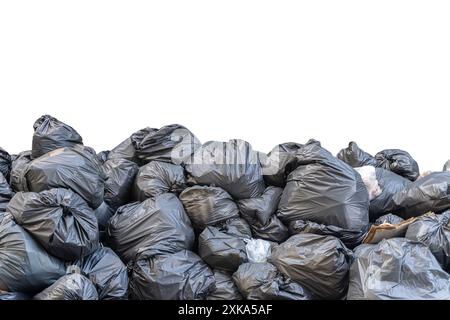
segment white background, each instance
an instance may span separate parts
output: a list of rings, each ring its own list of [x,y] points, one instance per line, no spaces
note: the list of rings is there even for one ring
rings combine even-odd
[[[250,141],[255,149],[268,152],[275,144],[288,141],[305,142],[313,136],[334,154],[351,140],[357,141],[360,147],[373,154],[384,148],[400,148],[410,151],[423,170],[440,170],[450,155],[449,141],[450,113],[450,1],[335,1],[211,1],[79,1],[0,1],[0,145],[12,154],[30,148],[34,120],[46,112],[71,125],[83,136],[85,143],[99,151],[112,148],[135,131],[145,126],[158,127],[173,123],[183,124],[196,134],[201,141],[240,138]]]

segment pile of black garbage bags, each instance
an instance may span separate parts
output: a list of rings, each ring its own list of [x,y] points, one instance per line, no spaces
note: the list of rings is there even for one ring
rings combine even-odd
[[[382,150],[373,157],[352,142],[335,157],[314,139],[305,144],[291,143],[280,144],[267,154],[253,150],[250,143],[240,140],[200,142],[192,132],[180,125],[169,125],[158,129],[148,127],[134,133],[112,150],[98,153],[84,144],[81,136],[75,129],[51,116],[45,114],[35,122],[31,149],[12,156],[0,148],[0,300],[32,299],[36,300],[187,299],[229,300],[242,299],[450,299],[450,163],[446,164],[443,171],[421,174],[417,163],[408,152],[396,149]],[[416,216],[404,236],[386,239],[374,244],[363,243],[371,226],[386,221],[394,223]]]

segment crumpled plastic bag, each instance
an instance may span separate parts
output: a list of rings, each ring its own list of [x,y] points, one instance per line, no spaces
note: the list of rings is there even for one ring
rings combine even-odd
[[[10,173],[11,169],[12,161],[11,157],[7,151],[0,147],[0,173],[3,174],[3,175],[8,182],[10,178]]]
[[[232,274],[224,271],[218,270],[213,270],[215,281],[215,289],[209,293],[206,300],[241,300],[243,299],[238,289],[234,283],[232,278]]]
[[[382,151],[381,151],[375,155],[377,162],[379,167],[389,170],[398,174],[412,181],[414,181],[419,177],[420,173],[419,167],[416,161],[412,157],[409,153],[403,150],[395,149],[387,149]]]
[[[248,262],[253,263],[262,263],[267,262],[268,257],[270,257],[273,244],[267,241],[259,239],[250,239],[246,241],[246,246],[245,248],[248,261]]]
[[[11,189],[7,181],[1,172],[0,173],[0,211],[5,211],[7,206],[11,199],[14,195],[14,193]]]
[[[360,175],[367,189],[369,195],[369,199],[370,201],[379,196],[382,192],[382,190],[378,183],[378,181],[376,175],[376,171],[375,167],[371,166],[365,166],[361,167],[354,168]]]
[[[13,160],[11,165],[10,180],[10,185],[12,189],[16,192],[22,191],[26,191],[28,187],[26,186],[26,181],[23,181],[22,177],[24,172],[27,168],[27,164],[31,162],[31,151],[24,151],[15,156],[14,160]],[[24,184],[25,182],[25,185],[21,185]]]
[[[133,185],[136,175],[139,169],[137,165],[133,162],[125,159],[112,159],[106,161],[103,165],[106,177],[105,184],[104,201],[113,211],[117,210],[121,206],[130,202],[131,198],[132,185]]]
[[[348,147],[341,150],[339,152],[337,155],[337,158],[343,161],[351,166],[355,168],[357,167],[370,166],[377,166],[377,161],[373,156],[359,148],[355,141],[349,143]]]
[[[145,136],[154,130],[150,127],[146,127],[135,132],[129,137],[123,141],[109,152],[108,155],[107,160],[116,159],[123,159],[134,162],[140,165],[141,164],[138,158],[135,146],[140,143]]]
[[[78,273],[72,273],[64,276],[59,279],[49,287],[45,289],[41,292],[33,297],[33,300],[98,300],[98,297],[96,289],[92,282],[84,276]]]

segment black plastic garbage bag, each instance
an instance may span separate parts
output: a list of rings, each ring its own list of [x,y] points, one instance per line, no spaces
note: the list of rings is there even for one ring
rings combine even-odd
[[[232,272],[236,271],[240,264],[247,262],[246,245],[246,238],[224,232],[218,228],[209,226],[205,228],[203,232],[200,235],[198,240],[199,244],[198,252],[203,261],[205,261],[211,268],[221,270]]]
[[[55,150],[31,162],[23,173],[22,181],[26,181],[25,185],[27,189],[22,191],[29,191],[38,192],[54,188],[63,188],[70,189],[82,197],[89,205],[93,209],[98,208],[103,203],[105,174],[100,163],[92,149],[81,146],[77,146],[70,148],[63,148]]]
[[[97,157],[102,164],[104,164],[108,159],[108,158],[110,151],[108,150],[104,150],[106,151],[102,151],[97,154]]]
[[[109,222],[109,220],[113,217],[116,212],[104,202],[94,211],[94,213],[97,218],[97,220],[100,232],[105,231]]]
[[[356,142],[350,142],[347,148],[341,149],[337,155],[337,158],[343,161],[348,164],[352,167],[373,166],[377,166],[377,162],[375,158],[371,155],[359,148]]]
[[[393,201],[398,208],[395,213],[406,219],[412,217],[424,214],[430,211],[436,213],[440,213],[450,208],[450,172],[434,172],[415,181],[404,189],[393,196]]]
[[[15,195],[8,205],[7,211],[14,217],[15,221],[32,235],[49,253],[62,260],[67,261],[72,261],[81,257],[87,255],[96,250],[99,244],[99,234],[97,220],[93,211],[82,198],[72,191],[67,189],[52,189],[47,191],[43,191],[39,193],[29,192],[20,192]]]
[[[405,236],[408,239],[421,242],[428,246],[431,251],[444,270],[450,273],[450,210],[438,215],[431,213],[420,217],[409,226]]]
[[[11,199],[14,195],[14,193],[11,189],[7,181],[1,172],[0,173],[0,211],[3,212],[5,211],[7,206]]]
[[[135,259],[139,253],[145,251],[149,254],[157,254],[174,253],[184,249],[191,250],[194,242],[194,233],[189,219],[185,212],[181,203],[175,195],[167,193],[146,200],[141,203],[133,203],[120,207],[109,223],[107,229],[107,242],[110,246],[121,258],[125,262]]]
[[[236,204],[228,193],[219,187],[195,186],[185,189],[180,195],[180,199],[195,229],[200,233],[207,225],[212,226],[225,221],[231,218],[239,217],[239,211]]]
[[[213,270],[215,281],[215,289],[207,295],[207,300],[241,300],[243,299],[238,289],[234,283],[232,278],[232,274],[224,271],[218,270]]]
[[[135,162],[135,163],[140,164],[137,156],[136,151],[135,145],[140,143],[145,136],[154,130],[153,128],[147,127],[133,133],[130,137],[126,139],[108,153],[108,160],[115,159],[123,159]]]
[[[252,237],[252,233],[251,229],[249,225],[244,219],[238,218],[232,218],[213,226],[228,234],[229,235],[233,235],[237,237],[246,238],[250,238]]]
[[[32,145],[32,151],[31,158],[35,159],[51,151],[65,147],[72,147],[78,144],[83,144],[82,138],[75,129],[53,117],[49,115],[43,115],[33,124],[34,130]]]
[[[238,269],[233,275],[233,279],[239,290],[244,297],[249,300],[308,300],[312,299],[311,294],[299,284],[285,277],[278,271],[274,265],[267,263],[245,263],[240,265]]]
[[[143,201],[148,198],[154,197],[160,194],[171,192],[172,193],[178,194],[186,188],[186,181],[183,167],[179,165],[175,165],[170,163],[157,161],[152,161],[140,168],[133,185],[133,198],[137,201]]]
[[[348,271],[351,263],[352,253],[340,240],[332,236],[324,236],[306,233],[302,233],[293,236],[283,243],[273,249],[269,261],[276,266],[279,271],[292,280],[298,283],[311,292],[314,298],[319,299],[339,299],[344,297],[348,287]]]
[[[329,225],[318,224],[310,221],[296,220],[298,221],[292,221],[289,226],[289,231],[291,235],[303,233],[309,233],[326,236],[333,236],[337,238],[343,242],[346,247],[352,249],[361,244],[367,234],[369,229],[369,225],[364,229],[360,231],[350,230],[343,229],[335,226]]]
[[[8,152],[7,152],[2,148],[0,146],[0,173],[2,173],[6,180],[9,181],[10,173],[11,169],[12,161],[11,157]]]
[[[49,287],[45,289],[41,292],[33,297],[33,300],[98,300],[98,295],[95,287],[89,279],[82,275],[78,273],[72,273],[64,276],[59,279]]]
[[[431,252],[426,245],[418,242],[413,242],[404,238],[391,238],[374,245],[364,244],[355,249],[354,254],[355,258],[350,269],[350,281],[347,299],[352,300],[366,299],[373,300],[378,300],[382,299],[389,300],[397,299],[410,300],[438,299],[446,300],[450,299],[450,275],[443,271]]]
[[[30,298],[30,296],[29,295],[18,292],[11,292],[1,291],[0,289],[0,301],[4,301],[21,300],[29,300]]]
[[[272,215],[276,213],[280,199],[281,195],[283,191],[281,188],[271,186],[266,189],[263,194],[259,197],[252,198],[248,199],[244,199],[237,201],[237,203],[239,210],[243,216],[248,217],[256,218],[262,225],[266,225],[269,221]]]
[[[311,140],[295,154],[300,165],[288,177],[286,186],[281,197],[277,214],[283,223],[288,224],[292,221],[299,220],[306,220],[327,225],[333,225],[345,229],[362,231],[368,224],[369,195],[360,175],[352,168],[342,161],[332,156],[330,152],[321,147],[319,141]]]
[[[209,268],[197,255],[190,251],[183,250],[173,254],[161,255],[149,257],[145,255],[134,263],[130,275],[130,294],[132,299],[145,300],[197,300],[204,299],[215,289],[215,280],[213,272]]]
[[[281,221],[277,218],[275,214],[277,210],[279,201],[282,193],[282,189],[277,187],[268,186],[261,197],[239,200],[237,203],[242,217],[249,223],[254,237],[276,242],[282,242],[287,239],[289,235],[288,230]]]
[[[450,171],[450,160],[448,160],[445,164],[443,170],[444,171]]]
[[[283,188],[286,184],[286,179],[289,174],[298,167],[297,159],[295,155],[297,151],[303,147],[303,145],[294,142],[290,142],[277,145],[269,152],[262,162],[263,168],[264,179],[267,185],[275,186]]]
[[[174,164],[182,164],[191,157],[195,150],[201,147],[201,143],[195,136],[193,133],[183,126],[177,124],[173,124],[157,129],[150,129],[145,136],[137,141],[133,139],[133,144],[136,150],[136,154],[141,163],[145,164],[152,161],[170,162]]]
[[[402,150],[396,149],[388,149],[381,151],[375,155],[379,167],[389,170],[398,174],[412,181],[416,180],[419,177],[420,173],[419,167],[417,163],[411,156],[408,152]]]
[[[106,175],[104,195],[104,202],[114,211],[131,201],[131,192],[135,177],[139,169],[135,162],[124,159],[112,159],[106,161],[103,166]]]
[[[36,293],[48,287],[66,273],[65,266],[63,262],[50,255],[21,227],[15,223],[12,217],[9,213],[0,213],[0,290],[9,292]]]
[[[411,181],[398,175],[393,172],[380,168],[376,168],[376,175],[378,183],[381,189],[381,194],[374,198],[370,203],[369,211],[369,215],[370,221],[375,221],[379,217],[388,213],[395,212],[396,208],[397,210],[393,197],[396,193],[401,191],[411,184]]]
[[[393,225],[401,223],[405,220],[404,219],[394,214],[388,214],[381,216],[373,223],[376,225],[380,225],[384,223],[388,223]]]
[[[77,261],[76,264],[81,270],[92,282],[95,286],[98,293],[99,300],[111,300],[126,299],[128,296],[128,287],[129,281],[127,268],[113,250],[107,247],[101,247],[91,254]]]
[[[17,192],[19,191],[23,191],[27,190],[26,181],[23,181],[22,177],[28,165],[31,161],[31,151],[25,151],[18,154],[12,162],[11,168],[10,179],[10,185],[13,190]],[[23,182],[25,185],[23,186]]]
[[[186,166],[186,170],[190,175],[195,184],[206,185],[212,185],[223,188],[226,191],[235,199],[244,199],[261,196],[264,191],[265,187],[261,166],[259,160],[258,153],[254,151],[248,142],[241,140],[231,140],[228,142],[209,141],[196,151],[193,157]]]

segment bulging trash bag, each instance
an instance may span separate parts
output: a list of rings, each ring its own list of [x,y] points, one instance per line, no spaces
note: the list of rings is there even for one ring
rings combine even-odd
[[[0,173],[0,211],[5,211],[7,206],[14,194],[9,185],[7,181],[1,172]]]
[[[269,262],[276,266],[279,271],[289,278],[298,283],[312,293],[313,297],[317,299],[339,299],[344,297],[348,286],[348,271],[351,263],[352,253],[340,240],[332,236],[325,236],[306,233],[302,233],[293,236],[283,243],[275,247],[272,251],[272,255]]]
[[[369,225],[361,231],[353,230],[349,230],[330,225],[319,224],[309,221],[300,220],[296,220],[291,222],[289,226],[289,231],[291,235],[303,233],[309,233],[326,236],[333,236],[337,238],[343,242],[346,247],[352,249],[361,244],[367,234],[369,229]]]
[[[23,179],[22,177],[24,172],[27,168],[29,162],[31,162],[31,151],[25,151],[18,154],[12,162],[11,168],[10,179],[10,185],[13,190],[17,192],[19,191],[23,191],[27,190],[26,181],[22,181]],[[25,185],[23,186],[23,182]]]
[[[200,232],[207,226],[212,226],[225,221],[231,218],[239,217],[239,211],[237,206],[229,194],[219,187],[195,186],[185,189],[179,196],[182,203],[195,229]]]
[[[64,189],[52,189],[47,191],[43,191],[39,193],[29,192],[20,192],[15,195],[8,205],[7,211],[13,216],[15,221],[32,235],[49,253],[62,260],[67,261],[72,261],[88,254],[96,250],[99,244],[99,234],[97,220],[93,211],[82,198],[70,190]]]
[[[233,234],[229,234],[225,230],[209,226],[203,230],[198,239],[199,246],[198,251],[199,255],[211,268],[226,271],[233,272],[238,268],[240,264],[247,262],[246,245],[246,238]]]
[[[277,145],[269,152],[262,162],[263,168],[264,179],[267,185],[269,185],[283,188],[286,184],[286,179],[289,174],[298,166],[297,159],[295,156],[296,152],[304,146],[294,142],[290,142]]]
[[[98,295],[95,287],[89,279],[82,275],[78,273],[72,273],[64,276],[58,280],[49,287],[33,297],[33,300],[98,300]]]
[[[116,159],[123,159],[131,161],[140,164],[137,156],[136,151],[135,145],[140,143],[145,136],[154,130],[154,129],[147,127],[137,131],[130,136],[109,152],[107,160]]]
[[[32,151],[31,156],[33,160],[51,151],[65,147],[72,147],[78,144],[83,144],[82,138],[75,129],[53,117],[49,115],[43,115],[33,124],[34,130],[32,145]]]
[[[0,289],[0,301],[4,301],[21,300],[29,300],[30,298],[30,296],[29,295],[18,292],[11,292],[1,291]]]
[[[391,238],[374,245],[364,244],[355,249],[354,254],[355,258],[350,269],[350,281],[347,299],[352,300],[366,299],[373,300],[386,300],[401,299],[408,300],[441,299],[450,300],[450,275],[443,271],[431,252],[426,245],[418,242],[413,242],[404,238]]]
[[[9,181],[10,173],[11,169],[12,161],[11,157],[8,152],[7,152],[2,148],[0,146],[0,173],[3,174],[3,175],[7,181]]]
[[[308,300],[312,299],[311,294],[303,287],[299,284],[283,276],[274,265],[267,263],[245,263],[240,265],[238,269],[233,275],[233,279],[240,292],[245,299],[252,300]]]
[[[133,185],[133,198],[138,201],[143,201],[148,198],[154,197],[160,194],[171,192],[172,193],[178,194],[186,188],[186,181],[183,168],[182,166],[164,162],[156,161],[152,161],[140,168]]]
[[[311,140],[295,154],[300,165],[288,177],[286,186],[281,197],[277,214],[284,224],[288,224],[292,221],[299,220],[307,220],[322,224],[331,225],[350,230],[361,230],[365,228],[369,221],[368,217],[369,197],[365,186],[359,174],[352,168],[342,161],[335,158],[328,151],[321,147],[320,142]]]
[[[376,225],[380,225],[384,223],[388,223],[393,225],[401,223],[405,220],[404,219],[394,214],[387,214],[378,218],[374,223]]]
[[[254,151],[249,143],[245,141],[236,139],[228,142],[223,142],[211,141],[206,143],[200,148],[195,153],[186,166],[186,170],[190,175],[195,184],[206,185],[212,185],[223,188],[226,191],[235,199],[244,199],[261,196],[264,191],[265,187],[262,171],[257,152]]]
[[[444,270],[450,273],[450,210],[442,214],[437,215],[433,213],[421,216],[409,226],[405,236],[408,239],[421,242],[428,246],[431,251]]]
[[[63,188],[70,189],[82,197],[89,205],[93,209],[98,208],[103,203],[105,174],[101,165],[92,149],[81,146],[77,146],[70,148],[63,148],[55,150],[31,162],[23,173],[21,181],[25,181],[26,191],[39,192],[53,188]]]
[[[377,166],[377,161],[373,156],[359,148],[356,142],[350,142],[347,148],[341,149],[337,155],[337,158],[343,161],[352,167],[357,168],[355,167],[372,166]]]
[[[243,299],[238,289],[234,283],[232,278],[232,274],[224,271],[218,270],[213,270],[215,281],[215,289],[209,293],[206,300],[241,300]],[[1,295],[0,298],[1,300]]]
[[[185,249],[192,249],[194,241],[194,233],[189,219],[185,212],[181,203],[175,195],[167,193],[146,200],[141,203],[133,203],[120,207],[110,221],[107,228],[107,242],[114,251],[120,256],[123,261],[127,262],[136,258],[138,254],[144,251],[156,255],[156,254],[173,253]]]
[[[381,188],[381,194],[376,197],[370,202],[369,211],[369,215],[370,221],[375,221],[379,217],[388,213],[394,212],[396,209],[396,205],[393,199],[393,197],[396,193],[401,191],[411,184],[411,181],[396,174],[390,171],[380,168],[376,168],[376,174],[378,183]]]
[[[270,241],[279,242],[283,242],[289,236],[287,227],[277,218],[275,214],[277,210],[279,201],[282,193],[282,189],[277,187],[268,186],[261,197],[240,200],[237,202],[241,215],[250,225],[254,237]]]
[[[209,268],[197,255],[190,251],[183,250],[176,253],[149,257],[145,255],[134,262],[130,275],[130,294],[132,299],[145,300],[199,300],[204,299],[215,289],[215,280],[213,272]]]
[[[415,181],[404,189],[393,196],[393,200],[398,209],[395,213],[406,219],[412,217],[427,213],[429,211],[437,213],[450,209],[450,172],[435,172],[428,175]]]
[[[76,264],[80,269],[92,282],[95,286],[98,293],[99,300],[111,300],[126,299],[128,296],[128,288],[129,280],[126,266],[122,262],[112,249],[105,247],[101,247],[89,255],[84,257],[76,262]]]
[[[369,200],[371,201],[372,200],[381,194],[382,190],[378,183],[378,181],[376,175],[376,168],[372,166],[365,166],[356,168],[355,169],[360,175],[367,189],[369,196]]]
[[[259,197],[252,198],[248,199],[244,199],[237,201],[237,203],[239,210],[243,216],[256,219],[260,222],[261,225],[266,225],[269,221],[272,215],[276,213],[281,195],[283,191],[281,188],[271,186],[267,187],[263,194]]]
[[[201,143],[195,136],[193,133],[183,126],[177,124],[173,124],[157,129],[150,129],[143,138],[138,141],[132,140],[136,150],[136,154],[141,163],[145,164],[152,161],[170,162],[174,164],[182,164],[191,157],[195,150],[201,147]]]
[[[33,293],[39,292],[49,286],[65,274],[65,267],[63,262],[50,255],[21,227],[15,223],[12,217],[9,213],[0,213],[0,290],[12,292]]]
[[[267,262],[268,257],[271,255],[271,252],[273,244],[267,241],[259,239],[251,239],[246,241],[246,253],[248,261],[248,262],[253,263],[262,263]]]
[[[112,159],[106,161],[103,166],[106,175],[104,195],[104,201],[113,211],[117,210],[121,206],[130,203],[132,186],[137,173],[139,169],[137,165],[133,162],[125,159]]]
[[[450,160],[448,160],[445,164],[443,170],[444,171],[450,171]]]
[[[396,149],[387,149],[382,151],[381,151],[375,155],[379,167],[389,170],[398,174],[412,181],[416,180],[419,177],[420,173],[419,167],[417,163],[408,152],[402,150]]]

